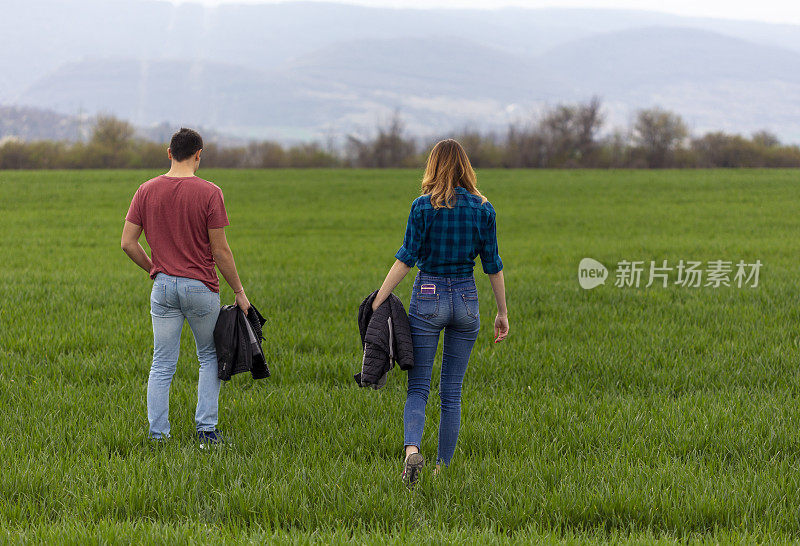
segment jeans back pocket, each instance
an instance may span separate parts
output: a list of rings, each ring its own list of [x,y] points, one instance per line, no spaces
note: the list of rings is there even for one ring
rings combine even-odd
[[[204,285],[190,285],[185,288],[185,297],[182,307],[187,316],[190,314],[197,317],[202,317],[218,309],[219,307],[219,294],[212,291]]]
[[[419,294],[416,298],[416,314],[423,318],[435,318],[438,314],[438,308],[439,296],[438,294],[430,295],[426,294],[426,295]]]
[[[461,295],[462,300],[464,303],[467,314],[471,317],[475,318],[479,317],[479,303],[478,299],[477,292],[462,292]]]

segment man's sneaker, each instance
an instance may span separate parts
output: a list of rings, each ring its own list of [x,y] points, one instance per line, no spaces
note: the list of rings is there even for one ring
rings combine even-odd
[[[208,447],[214,447],[222,445],[224,443],[221,432],[216,429],[212,431],[198,431],[197,433],[198,439],[200,443],[199,445],[200,449],[204,449]]]
[[[159,448],[168,444],[169,438],[168,436],[159,436],[161,437],[148,436],[148,441],[150,446],[154,448]]]
[[[402,479],[409,489],[413,488],[419,479],[419,475],[424,465],[424,457],[419,453],[413,453],[405,459],[404,470],[402,474]]]

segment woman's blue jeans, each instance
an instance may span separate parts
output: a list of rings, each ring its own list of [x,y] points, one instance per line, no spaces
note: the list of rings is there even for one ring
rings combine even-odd
[[[438,438],[437,463],[449,464],[456,447],[460,426],[462,384],[471,351],[479,331],[479,303],[474,278],[453,278],[434,276],[419,272],[414,282],[409,308],[409,318],[413,342],[415,365],[408,373],[408,390],[404,413],[404,428],[405,444],[420,447],[424,427],[425,409],[430,389],[432,370],[441,331],[444,330],[443,354],[440,385],[441,415]]]
[[[151,294],[151,311],[154,339],[153,359],[148,381],[147,404],[150,437],[157,439],[169,437],[170,425],[168,417],[169,409],[169,389],[179,356],[180,340],[184,320],[188,321],[194,336],[199,363],[198,398],[195,417],[197,431],[215,431],[218,418],[218,400],[220,388],[216,351],[213,334],[220,309],[220,296],[198,280],[159,273],[155,279]]]

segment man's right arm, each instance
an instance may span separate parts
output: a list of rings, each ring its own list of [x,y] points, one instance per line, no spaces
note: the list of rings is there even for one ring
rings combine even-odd
[[[152,268],[152,262],[150,258],[139,243],[139,239],[143,230],[141,226],[126,220],[123,229],[121,240],[121,248],[130,258],[136,264],[149,273]]]
[[[239,277],[232,252],[228,244],[225,233],[224,228],[214,228],[208,230],[212,254],[216,264],[219,270],[229,285],[234,291],[235,295],[235,302],[246,314],[250,305]]]

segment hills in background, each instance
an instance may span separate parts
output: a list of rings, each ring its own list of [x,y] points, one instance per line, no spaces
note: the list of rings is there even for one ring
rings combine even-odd
[[[636,11],[560,9],[438,10],[384,9],[322,3],[201,6],[194,4],[131,0],[85,0],[78,2],[6,0],[0,30],[5,46],[0,49],[0,105],[24,107],[31,118],[38,108],[69,116],[110,112],[142,127],[187,125],[200,126],[241,138],[268,138],[286,142],[367,132],[398,109],[413,135],[438,135],[467,126],[484,130],[502,130],[508,123],[529,120],[543,105],[580,101],[597,94],[602,99],[609,127],[627,125],[636,109],[656,105],[681,113],[695,132],[718,129],[746,133],[766,128],[788,141],[800,141],[800,26],[690,18]],[[13,133],[28,139],[32,131],[2,118],[4,110],[0,110],[0,136]],[[74,132],[63,119],[53,126],[53,139]],[[46,132],[44,120],[35,134]]]

